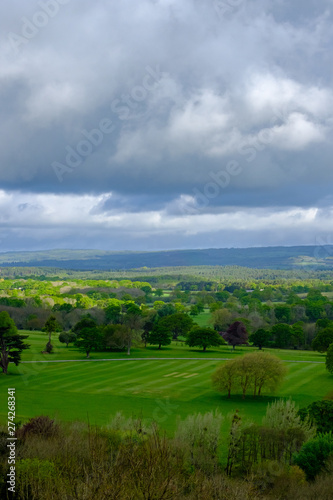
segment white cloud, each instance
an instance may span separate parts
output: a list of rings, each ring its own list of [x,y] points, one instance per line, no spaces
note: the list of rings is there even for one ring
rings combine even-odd
[[[168,235],[172,238],[176,236],[207,235],[225,231],[235,233],[245,231],[265,231],[269,234],[292,230],[301,231],[328,231],[331,226],[329,218],[316,207],[305,209],[295,207],[286,209],[278,208],[274,210],[234,207],[229,207],[218,213],[188,213],[187,204],[193,201],[187,196],[182,196],[169,204],[164,209],[139,213],[112,211],[103,212],[94,208],[102,205],[111,194],[99,196],[39,195],[0,191],[0,224],[3,232],[13,229],[18,237],[23,238],[33,235],[32,239],[39,240],[44,232],[49,233],[53,231],[60,239],[70,231],[74,238],[81,233],[90,230],[100,235],[104,244],[111,238],[125,234],[130,234],[131,238],[142,237],[164,236]]]
[[[158,0],[98,2],[72,0],[15,54],[5,35],[0,41],[0,102],[3,118],[0,124],[0,183],[3,188],[0,221],[8,230],[38,235],[39,241],[63,234],[64,241],[71,241],[71,234],[84,233],[95,241],[114,229],[119,236],[119,246],[124,239],[148,235],[202,235],[214,239],[219,231],[270,231],[270,227],[316,230],[308,211],[310,206],[331,209],[333,107],[332,74],[330,67],[333,30],[328,2],[303,2],[301,11],[291,2],[260,0],[233,5],[226,16],[218,16],[213,2]],[[104,118],[113,120],[114,130],[59,183],[51,166],[55,161],[64,163],[68,146],[74,149],[83,138],[82,131],[95,129]],[[224,169],[230,160],[239,162],[242,170],[208,207],[189,217],[181,214],[197,188],[201,193],[211,180],[210,174]],[[23,16],[32,19],[38,6],[22,0],[0,7],[0,27],[4,33],[21,33]],[[147,66],[160,68],[161,76],[157,85],[141,102],[131,99],[131,92],[143,82]],[[115,194],[111,211],[100,210],[111,191]],[[112,104],[116,101],[128,111],[127,120],[118,115]],[[143,201],[139,213],[134,213],[137,199]],[[220,207],[238,206],[233,214]],[[289,211],[292,204],[299,206],[297,214]],[[276,206],[286,208],[272,217]],[[323,217],[317,214],[317,220],[326,227]],[[267,207],[265,217],[257,207]],[[165,200],[159,206],[156,200],[159,196]]]

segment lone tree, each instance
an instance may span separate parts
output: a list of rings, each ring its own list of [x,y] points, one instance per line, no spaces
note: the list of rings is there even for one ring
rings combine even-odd
[[[248,345],[248,333],[243,323],[239,321],[236,321],[230,325],[226,332],[221,333],[222,338],[230,345],[232,345],[234,350],[236,345],[241,345],[245,344]]]
[[[43,330],[44,331],[48,334],[48,338],[49,338],[48,342],[46,345],[46,352],[51,353],[53,349],[51,342],[52,333],[54,333],[61,330],[61,328],[57,321],[55,316],[51,315],[46,322],[44,327]]]
[[[9,362],[13,362],[17,366],[21,359],[21,352],[31,346],[23,342],[29,336],[18,334],[16,326],[14,322],[6,311],[0,313],[0,366],[4,374],[8,374],[8,368]]]
[[[126,324],[119,324],[115,325],[109,325],[104,328],[103,333],[103,340],[105,347],[111,350],[120,350],[127,349],[127,354],[130,355],[130,351],[133,344],[137,345],[142,342],[142,330],[133,328]]]
[[[172,333],[169,326],[166,321],[167,317],[165,317],[158,321],[154,326],[152,330],[149,334],[148,342],[152,345],[158,345],[158,349],[161,349],[161,345],[165,346],[170,344],[172,339]]]
[[[270,342],[271,335],[270,332],[264,329],[260,328],[254,333],[249,337],[250,342],[252,342],[254,346],[257,346],[261,351],[263,347],[268,346]]]
[[[81,351],[85,352],[88,359],[90,356],[90,352],[93,350],[98,350],[102,349],[103,345],[103,341],[101,329],[95,324],[94,326],[82,328],[75,341],[74,345]]]
[[[185,313],[180,312],[167,316],[160,321],[166,326],[167,326],[172,334],[172,337],[175,341],[179,335],[184,336],[190,331],[193,326],[193,319]]]
[[[124,339],[126,343],[127,351],[127,355],[130,355],[132,345],[139,345],[142,341],[142,337],[144,321],[140,307],[135,304],[131,304],[127,309],[127,313],[123,315],[122,320],[122,324],[125,328],[124,333],[125,331]]]
[[[59,340],[61,343],[65,343],[67,348],[69,343],[74,343],[77,337],[75,333],[71,332],[63,332],[59,334]]]
[[[206,351],[206,348],[216,346],[216,347],[222,345],[224,342],[220,335],[214,329],[208,328],[195,327],[191,329],[187,336],[185,343],[190,347],[202,347],[204,352]]]
[[[75,324],[76,325],[72,328],[72,332],[78,336],[80,335],[81,331],[85,328],[93,328],[97,326],[97,324],[95,320],[88,314]]]

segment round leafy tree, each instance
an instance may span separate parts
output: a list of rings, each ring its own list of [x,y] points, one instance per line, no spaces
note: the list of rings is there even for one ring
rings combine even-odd
[[[75,333],[71,332],[63,332],[59,334],[59,340],[61,343],[65,343],[67,348],[69,343],[74,343],[77,337]]]
[[[333,342],[333,328],[329,327],[328,327],[319,331],[319,332],[314,339],[312,343],[312,348],[317,351],[322,352],[323,352],[327,351],[329,347]]]
[[[303,469],[306,474],[308,480],[314,480],[319,473],[326,471],[329,458],[333,457],[333,435],[331,431],[330,433],[320,434],[315,438],[305,443],[298,454],[294,458],[294,463]]]
[[[253,343],[253,345],[258,347],[260,351],[261,350],[263,346],[264,347],[269,345],[270,343],[271,333],[268,331],[264,329],[261,328],[251,335],[250,336],[249,340]]]
[[[195,327],[191,329],[187,336],[186,343],[190,347],[202,347],[204,352],[209,347],[221,346],[224,342],[220,335],[214,329],[208,328]]]
[[[164,317],[158,321],[155,325],[152,330],[149,334],[148,340],[149,344],[154,345],[158,345],[158,349],[161,349],[161,345],[166,346],[170,344],[172,339],[172,333],[169,326],[167,321],[167,317]]]
[[[236,321],[230,325],[226,332],[222,332],[222,336],[224,340],[228,342],[228,344],[233,346],[234,350],[236,345],[241,345],[245,344],[248,345],[248,333],[243,323],[239,321]]]
[[[55,316],[51,315],[46,322],[44,327],[42,330],[46,332],[48,335],[48,342],[46,345],[46,352],[47,352],[51,353],[53,349],[51,342],[52,333],[54,333],[58,331],[61,331],[61,327],[57,321]]]
[[[320,400],[312,403],[306,407],[299,410],[299,414],[302,420],[305,420],[308,416],[311,421],[313,421],[317,428],[317,433],[323,433],[328,432],[333,429],[333,401],[329,400]]]

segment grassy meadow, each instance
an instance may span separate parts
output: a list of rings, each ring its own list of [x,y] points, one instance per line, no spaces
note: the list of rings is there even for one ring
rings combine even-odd
[[[17,422],[24,421],[33,416],[45,414],[64,420],[79,420],[101,425],[107,424],[116,412],[121,411],[127,416],[141,416],[145,419],[157,421],[161,427],[170,433],[175,427],[177,416],[183,418],[192,413],[209,411],[217,409],[226,416],[238,408],[243,417],[259,422],[265,412],[267,403],[277,397],[293,398],[300,407],[322,398],[333,389],[333,377],[325,370],[324,355],[310,351],[270,350],[286,362],[289,374],[276,394],[256,399],[250,395],[243,401],[240,396],[233,396],[230,400],[212,389],[210,377],[218,364],[256,349],[247,347],[238,348],[234,353],[228,346],[212,349],[205,353],[197,349],[191,349],[177,341],[159,351],[156,347],[133,348],[130,358],[124,353],[92,353],[90,360],[85,360],[85,354],[72,347],[67,347],[54,338],[55,352],[45,356],[41,352],[46,342],[46,335],[40,332],[21,332],[28,334],[31,348],[22,354],[23,363],[16,367],[11,363],[8,376],[0,376],[0,421],[6,422],[6,400],[8,387],[16,387]]]

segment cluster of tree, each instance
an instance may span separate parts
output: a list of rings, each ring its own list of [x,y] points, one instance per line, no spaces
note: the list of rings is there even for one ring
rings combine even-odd
[[[260,328],[250,335],[250,341],[261,350],[262,347],[293,348],[304,346],[305,342],[305,324],[301,320],[291,325],[284,323],[278,323],[270,328]],[[326,318],[317,320],[314,333],[315,335],[311,344],[313,350],[321,352],[326,352],[333,341],[333,321]]]
[[[5,305],[5,306],[21,308],[26,306],[26,302],[24,300],[13,297],[14,298],[8,297],[1,297],[0,300],[0,305]]]
[[[303,344],[304,338],[303,322],[297,322],[291,326],[285,323],[278,323],[269,329],[260,328],[254,333],[250,335],[249,340],[260,349],[263,347],[288,348],[295,348]]]
[[[260,396],[266,390],[275,391],[282,381],[287,371],[282,361],[275,356],[268,353],[258,353],[250,353],[232,360],[226,362],[218,367],[212,376],[213,387],[220,392],[226,393],[229,399],[232,393],[241,394],[244,400],[246,395],[251,390],[253,397]]]
[[[290,466],[293,462],[295,454],[301,451],[303,444],[314,438],[316,434],[316,429],[308,419],[302,420],[298,414],[298,410],[294,402],[290,400],[278,400],[268,405],[266,413],[262,421],[262,425],[254,424],[243,424],[242,420],[239,415],[238,411],[234,414],[229,434],[228,450],[226,470],[229,476],[233,473],[244,474],[251,472],[256,466],[266,464],[268,461],[278,463],[285,464]]]
[[[72,328],[72,333],[76,336],[74,344],[78,349],[85,352],[88,358],[92,350],[100,351],[107,350],[121,350],[126,348],[128,356],[131,350],[132,344],[141,341],[144,330],[145,323],[148,319],[138,305],[132,302],[127,302],[123,311],[121,307],[113,306],[108,312],[110,318],[112,312],[113,321],[106,325],[98,325],[95,319],[89,316],[83,318]]]
[[[161,347],[178,338],[193,346],[198,336],[202,336],[198,347],[219,345],[216,335],[208,329],[201,334],[197,327],[188,338],[190,330],[196,326],[193,320],[209,308],[212,314],[212,327],[233,347],[251,342],[258,347],[295,348],[312,348],[325,353],[333,340],[333,305],[324,293],[333,289],[332,281],[308,280],[302,283],[298,278],[282,281],[277,273],[271,281],[263,278],[236,280],[230,279],[231,273],[225,281],[204,278],[198,268],[198,277],[191,276],[168,285],[169,289],[166,293],[160,288],[153,289],[149,281],[129,280],[124,276],[120,279],[76,279],[72,281],[61,281],[55,275],[54,280],[30,279],[0,280],[0,310],[8,312],[20,329],[40,330],[48,319],[51,309],[61,331],[71,331],[88,313],[100,328],[110,324],[120,326],[109,330],[108,336],[125,338],[125,329],[130,330],[135,343],[139,335],[132,332],[142,330],[141,336],[145,343]],[[129,328],[125,319],[129,302],[137,305],[136,314],[136,324],[140,323],[140,328]],[[110,341],[107,345],[110,350],[117,342]],[[205,336],[210,336],[212,344],[207,344]],[[173,316],[167,320],[162,317]]]
[[[205,352],[208,347],[223,345],[224,341],[221,336],[214,330],[210,328],[203,328],[194,323],[191,317],[187,314],[174,312],[167,305],[157,311],[143,310],[133,303],[127,303],[125,312],[117,307],[108,308],[107,316],[110,321],[107,325],[98,326],[95,320],[90,317],[84,318],[76,324],[71,333],[77,337],[69,337],[61,334],[58,339],[68,344],[73,340],[75,346],[85,351],[88,358],[91,350],[121,350],[126,349],[129,356],[132,344],[157,345],[159,349],[170,344],[172,340],[182,339],[191,347],[201,347]],[[170,312],[172,314],[164,314]]]
[[[192,291],[200,291],[204,290],[209,291],[214,291],[218,288],[218,284],[216,282],[212,281],[207,281],[201,280],[203,281],[184,281],[180,282],[176,285],[176,289]]]

